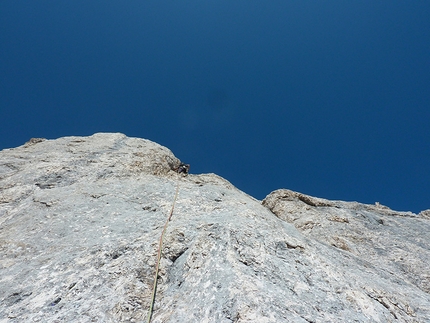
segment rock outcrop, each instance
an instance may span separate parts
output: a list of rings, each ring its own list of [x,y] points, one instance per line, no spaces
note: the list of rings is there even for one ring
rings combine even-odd
[[[273,191],[261,202],[249,196],[215,174],[181,176],[175,171],[181,162],[167,149],[147,140],[127,137],[121,134],[96,134],[89,137],[66,137],[55,140],[33,139],[21,147],[0,151],[0,322],[144,322],[149,308],[159,236],[172,206],[177,184],[179,189],[173,215],[164,240],[157,294],[152,322],[223,323],[240,322],[430,322],[430,223],[429,210],[416,215],[410,212],[397,212],[380,205],[366,205],[354,202],[329,201],[286,190]]]

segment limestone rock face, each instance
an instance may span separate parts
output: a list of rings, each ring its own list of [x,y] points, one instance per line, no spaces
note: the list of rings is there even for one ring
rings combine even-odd
[[[21,147],[0,151],[0,322],[144,322],[149,308],[158,243],[162,229],[171,209],[177,184],[179,188],[173,215],[165,236],[154,311],[152,322],[217,322],[430,322],[430,218],[427,213],[396,212],[380,205],[366,205],[353,202],[329,201],[286,190],[274,191],[261,202],[240,191],[223,178],[213,174],[182,176],[175,171],[181,162],[167,149],[147,140],[127,137],[121,134],[96,134],[89,137],[67,137],[54,140],[33,139]]]
[[[281,189],[271,193],[263,200],[263,204],[273,211],[279,218],[292,224],[307,237],[347,252],[375,266],[401,278],[416,286],[426,293],[430,294],[430,221],[421,213],[417,215],[411,212],[397,212],[379,204],[367,205],[354,202],[330,201],[305,195],[285,189]]]

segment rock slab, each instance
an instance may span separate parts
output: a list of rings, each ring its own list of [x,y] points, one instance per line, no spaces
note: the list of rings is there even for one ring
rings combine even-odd
[[[396,212],[380,205],[366,205],[354,202],[329,201],[286,190],[273,191],[262,202],[254,199],[215,174],[181,176],[174,171],[181,163],[168,149],[150,141],[117,134],[100,133],[89,137],[66,137],[55,140],[33,139],[21,147],[0,151],[0,322],[145,322],[149,307],[158,243],[162,228],[170,212],[177,185],[179,189],[173,215],[164,240],[157,294],[152,322],[218,322],[430,322],[430,218],[427,210],[418,215],[408,212]]]

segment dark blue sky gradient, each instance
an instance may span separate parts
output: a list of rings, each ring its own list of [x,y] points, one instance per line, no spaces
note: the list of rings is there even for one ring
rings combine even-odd
[[[214,172],[226,178],[239,188],[260,200],[277,188],[287,188],[319,197],[373,203],[377,201],[394,209],[418,212],[430,207],[430,1],[243,1],[108,1],[15,1],[0,1],[0,149],[19,146],[32,137],[56,138],[71,135],[90,135],[96,132],[122,132],[129,136],[147,138],[170,148],[182,161],[190,163],[192,173]]]

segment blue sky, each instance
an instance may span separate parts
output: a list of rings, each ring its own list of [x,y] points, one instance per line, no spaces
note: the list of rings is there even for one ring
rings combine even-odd
[[[191,173],[217,173],[259,200],[277,188],[287,188],[318,197],[373,203],[377,201],[394,209],[418,212],[430,208],[430,1],[292,1],[284,0],[262,1],[243,0],[191,1],[79,1],[0,1],[0,149],[15,147],[34,137],[55,138],[72,135],[90,135],[96,132],[121,132],[129,136],[146,138],[168,147],[183,161],[191,164]]]

